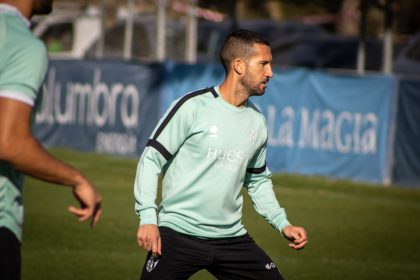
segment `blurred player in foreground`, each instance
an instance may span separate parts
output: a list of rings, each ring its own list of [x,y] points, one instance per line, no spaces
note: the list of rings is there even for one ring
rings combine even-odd
[[[80,221],[91,219],[91,226],[95,225],[101,216],[101,197],[92,184],[79,171],[55,158],[47,152],[33,136],[30,127],[33,115],[33,108],[38,98],[37,94],[45,75],[47,68],[47,55],[45,47],[41,42],[33,36],[29,28],[29,19],[35,14],[45,14],[51,12],[53,0],[0,0],[0,280],[20,279],[21,254],[20,247],[22,238],[23,208],[22,190],[23,184],[23,173],[42,180],[72,187],[74,196],[80,202],[80,208],[74,207],[69,207],[69,211],[78,217]]]
[[[134,188],[136,202],[135,207],[140,219],[140,226],[137,233],[137,243],[149,252],[140,279],[186,279],[199,270],[206,269],[218,279],[283,279],[276,265],[256,244],[246,231],[241,221],[243,200],[240,190],[244,186],[251,197],[257,211],[290,242],[289,246],[294,249],[302,249],[307,243],[307,235],[304,228],[291,225],[287,219],[285,212],[276,199],[271,180],[271,174],[266,165],[267,126],[265,118],[249,100],[249,96],[259,96],[264,94],[268,81],[273,75],[271,65],[272,58],[270,44],[256,32],[238,30],[229,35],[222,47],[220,55],[227,76],[221,85],[192,92],[174,102],[153,132],[139,161]],[[164,175],[163,180],[162,201],[158,209],[155,201],[157,192],[158,176],[162,171]]]

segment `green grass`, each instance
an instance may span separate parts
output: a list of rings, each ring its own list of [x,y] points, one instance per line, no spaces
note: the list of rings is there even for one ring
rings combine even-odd
[[[304,226],[308,231],[310,242],[303,251],[293,251],[287,247],[287,242],[266,223],[254,210],[249,198],[245,194],[244,222],[248,230],[260,246],[270,255],[287,279],[420,279],[420,190],[415,190],[358,184],[344,181],[333,181],[321,178],[286,175],[275,175],[273,179],[277,196],[282,205],[287,211],[289,218],[294,224]],[[133,184],[137,160],[77,152],[54,148],[53,153],[58,157],[81,169],[97,186],[104,198],[102,221],[92,230],[87,223],[80,223],[66,211],[67,206],[75,203],[69,188],[47,184],[28,178],[24,189],[25,209],[25,221],[23,245],[23,280],[75,280],[137,279],[145,257],[145,252],[138,248],[135,239],[138,222],[134,212]],[[215,279],[209,273],[202,271],[193,276],[193,280]]]

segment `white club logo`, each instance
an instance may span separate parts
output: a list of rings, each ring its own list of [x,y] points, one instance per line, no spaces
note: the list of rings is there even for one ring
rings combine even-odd
[[[251,130],[249,133],[249,140],[251,144],[255,144],[257,138],[257,134],[255,130]]]
[[[218,136],[217,134],[218,130],[218,127],[216,125],[212,125],[209,130],[210,134],[210,137],[215,138],[219,137]]]

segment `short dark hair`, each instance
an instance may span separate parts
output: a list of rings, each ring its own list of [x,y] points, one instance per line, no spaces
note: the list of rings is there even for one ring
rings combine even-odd
[[[220,51],[220,58],[223,66],[227,74],[233,60],[239,57],[247,59],[253,55],[253,44],[262,44],[266,45],[270,47],[268,40],[264,38],[261,34],[253,31],[239,29],[234,31],[228,35],[223,44]]]

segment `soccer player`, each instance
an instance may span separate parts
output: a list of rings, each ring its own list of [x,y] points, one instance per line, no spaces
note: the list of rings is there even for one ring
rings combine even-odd
[[[0,0],[0,280],[15,280],[20,278],[20,267],[21,259],[20,246],[22,238],[23,209],[22,190],[24,173],[45,181],[64,185],[71,186],[75,197],[80,203],[80,207],[69,207],[69,211],[77,216],[81,222],[91,218],[91,225],[95,225],[101,216],[101,197],[89,180],[82,175],[79,171],[55,158],[47,152],[33,136],[30,129],[34,104],[36,104],[39,96],[37,94],[45,75],[47,67],[47,53],[44,45],[32,35],[29,26],[29,20],[33,14],[40,14],[49,13],[52,8],[52,0]]]
[[[271,174],[266,165],[267,128],[265,119],[248,98],[264,94],[268,81],[273,75],[271,65],[272,57],[269,42],[257,33],[244,30],[238,30],[229,35],[222,46],[220,56],[227,75],[221,85],[192,92],[175,101],[154,130],[139,161],[134,188],[136,202],[134,207],[140,218],[140,224],[137,234],[138,245],[149,252],[140,279],[186,279],[199,270],[206,269],[218,279],[283,279],[276,265],[256,244],[246,231],[241,221],[243,200],[240,190],[244,186],[251,197],[257,211],[290,242],[289,246],[294,249],[302,249],[307,243],[307,235],[304,228],[291,225],[275,197],[271,180]],[[158,177],[163,172],[162,202],[158,208],[155,202],[157,191]]]

